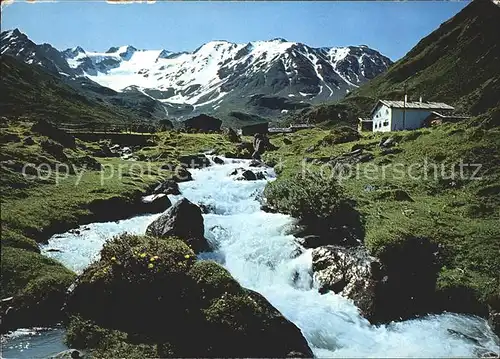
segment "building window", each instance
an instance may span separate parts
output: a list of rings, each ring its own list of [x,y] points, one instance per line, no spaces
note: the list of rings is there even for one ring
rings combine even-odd
[[[383,125],[386,126],[390,125],[389,124],[389,121],[384,121]]]
[[[386,114],[388,115],[389,114],[389,110],[387,108],[386,110]]]

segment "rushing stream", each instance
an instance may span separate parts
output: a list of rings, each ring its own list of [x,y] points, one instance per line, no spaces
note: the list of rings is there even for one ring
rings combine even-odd
[[[358,314],[358,310],[350,301],[331,293],[321,295],[313,288],[311,272],[311,252],[307,251],[297,257],[293,236],[288,234],[294,220],[287,215],[264,213],[255,197],[264,189],[266,181],[237,181],[228,175],[235,168],[248,166],[248,160],[226,160],[226,165],[215,165],[203,170],[192,170],[194,181],[179,184],[182,195],[195,203],[202,203],[211,207],[212,213],[204,215],[206,236],[215,250],[211,253],[200,254],[200,257],[213,259],[224,265],[241,284],[262,294],[290,320],[300,328],[317,357],[464,357],[479,356],[487,352],[499,352],[500,341],[492,332],[485,320],[476,317],[449,313],[380,326],[372,326]],[[53,236],[43,250],[48,256],[58,259],[68,267],[79,272],[96,259],[104,241],[112,236],[124,232],[143,234],[148,226],[159,214],[137,217],[116,222],[96,223],[80,227],[80,233],[70,232]],[[7,358],[23,358],[42,357],[62,349],[62,330],[41,331],[35,336],[16,331],[4,341],[3,356]],[[47,249],[58,249],[62,252],[48,252]],[[178,200],[181,196],[171,196],[172,201]],[[55,345],[54,336],[59,340]]]

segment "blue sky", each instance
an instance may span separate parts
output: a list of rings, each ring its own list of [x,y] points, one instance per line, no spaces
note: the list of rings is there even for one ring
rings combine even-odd
[[[292,41],[302,42],[315,47],[327,46],[368,45],[395,60],[405,55],[417,42],[467,5],[466,1],[356,2],[311,1],[295,2],[157,2],[153,4],[108,4],[102,1],[68,0],[64,2],[32,3],[16,2],[2,9],[2,30],[16,28],[24,32],[36,43],[48,42],[60,50],[79,45],[88,50],[101,51],[113,46],[132,45],[141,49],[166,49],[172,51],[192,51],[202,44],[211,40],[225,40],[242,43],[279,37]]]

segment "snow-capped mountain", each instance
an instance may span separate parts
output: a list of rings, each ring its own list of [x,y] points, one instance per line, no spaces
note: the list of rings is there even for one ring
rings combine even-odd
[[[25,34],[22,33],[17,29],[9,31],[5,31],[0,34],[0,53],[11,55],[28,64],[34,64],[39,65],[54,73],[58,73],[66,75],[74,74],[75,72],[69,65],[63,55],[55,48],[48,44],[44,44],[38,45],[31,41]]]
[[[111,108],[117,107],[129,113],[131,118],[139,118],[145,121],[163,119],[168,117],[166,106],[150,96],[138,91],[117,92],[92,81],[86,74],[83,68],[75,68],[70,66],[66,58],[70,54],[61,52],[48,44],[37,45],[26,36],[17,30],[2,32],[0,36],[0,54],[9,55],[27,64],[40,66],[53,75],[53,81],[59,81],[70,87],[91,102],[97,101],[101,104],[106,104]],[[30,83],[31,78],[23,78],[24,83]],[[80,47],[75,52],[84,51]],[[33,88],[40,84],[33,83]]]
[[[93,52],[77,47],[59,52],[49,45],[34,45],[40,47],[48,47],[58,53],[47,54],[39,49],[21,50],[22,42],[32,42],[23,34],[16,30],[2,33],[1,52],[20,57],[25,61],[53,67],[72,76],[85,76],[101,85],[120,92],[140,92],[160,101],[165,105],[169,114],[192,112],[216,112],[223,109],[238,110],[253,105],[264,96],[278,98],[271,106],[258,106],[258,110],[249,112],[266,115],[279,113],[295,107],[289,103],[316,103],[342,98],[350,91],[384,71],[392,64],[391,60],[366,46],[355,46],[336,48],[313,48],[301,43],[277,39],[239,44],[223,41],[210,41],[192,52],[176,53],[166,50],[139,50],[131,46],[113,47],[104,52]],[[53,65],[36,59],[40,54],[53,60]],[[28,52],[35,55],[26,56]]]

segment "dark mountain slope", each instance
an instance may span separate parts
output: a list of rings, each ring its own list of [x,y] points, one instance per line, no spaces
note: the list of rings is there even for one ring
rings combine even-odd
[[[141,122],[143,118],[120,107],[91,96],[86,96],[83,92],[79,91],[64,83],[62,79],[46,71],[42,67],[27,65],[8,55],[2,55],[0,68],[1,74],[2,101],[0,103],[0,110],[3,116],[21,116],[34,119],[41,118],[62,123],[78,123],[82,124],[94,122],[118,123]]]

